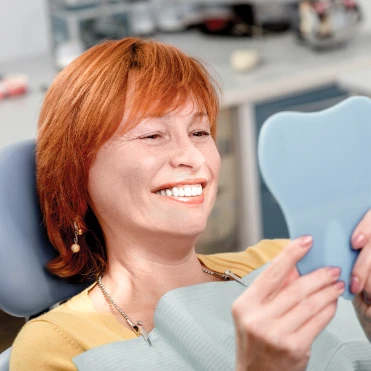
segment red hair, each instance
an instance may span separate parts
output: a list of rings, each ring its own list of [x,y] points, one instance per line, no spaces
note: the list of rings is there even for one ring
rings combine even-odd
[[[218,87],[206,68],[197,60],[186,55],[175,47],[152,41],[146,41],[136,38],[128,38],[116,41],[106,41],[89,49],[59,73],[46,94],[40,115],[36,153],[37,169],[37,189],[45,225],[50,241],[59,254],[47,266],[50,272],[64,278],[96,278],[106,270],[106,253],[103,235],[98,222],[90,208],[87,187],[89,170],[99,149],[116,131],[122,120],[126,109],[126,97],[130,86],[130,111],[125,130],[135,126],[141,118],[148,116],[160,116],[182,107],[190,97],[199,111],[206,111],[211,125],[211,132],[215,141],[216,121],[219,105]],[[74,220],[84,233],[79,237],[80,253],[73,254],[70,248],[74,237]]]

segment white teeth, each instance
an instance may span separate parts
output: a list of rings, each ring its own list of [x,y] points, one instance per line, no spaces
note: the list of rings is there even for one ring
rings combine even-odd
[[[181,187],[183,188],[174,187],[171,189],[165,189],[157,191],[156,192],[157,195],[167,196],[180,197],[193,197],[202,195],[203,191],[202,185],[198,184],[199,185],[185,186]]]
[[[179,194],[178,188],[174,187],[172,190],[172,196],[173,196],[177,197]]]
[[[191,190],[192,194],[192,196],[197,196],[198,194],[198,187],[194,186],[193,186]]]
[[[186,187],[184,188],[185,196],[192,196],[192,191],[191,187]]]
[[[202,186],[198,186],[197,189],[198,187],[198,191],[197,195],[201,195],[202,193]]]

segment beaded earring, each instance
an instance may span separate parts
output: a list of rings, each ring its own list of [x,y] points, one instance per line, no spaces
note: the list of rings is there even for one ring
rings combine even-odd
[[[78,227],[76,221],[74,221],[74,230],[75,228],[74,235],[75,233],[74,240],[74,244],[72,244],[71,249],[73,253],[78,253],[80,250],[80,245],[78,243],[78,236],[81,235],[82,235],[82,230],[79,228]]]

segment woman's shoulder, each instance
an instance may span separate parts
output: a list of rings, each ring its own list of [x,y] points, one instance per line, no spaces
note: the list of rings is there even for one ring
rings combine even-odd
[[[232,269],[234,273],[241,277],[252,272],[254,270],[269,262],[291,241],[287,239],[265,239],[254,245],[248,247],[242,251],[211,254],[206,255],[204,254],[197,254],[199,259],[201,260],[206,267],[221,273],[228,268]]]
[[[27,322],[24,327],[32,325],[34,327],[38,326],[38,325],[47,323],[54,326],[64,329],[75,327],[75,322],[77,322],[81,325],[81,319],[89,320],[96,312],[88,296],[88,291],[96,284],[93,284],[81,292],[56,306],[47,312]]]
[[[24,370],[28,369],[47,370],[77,370],[72,362],[72,358],[89,349],[112,342],[125,339],[126,334],[118,329],[110,313],[100,313],[96,312],[88,296],[88,291],[93,285],[83,291],[57,307],[26,323],[18,334],[12,346],[11,359],[11,370]],[[29,365],[36,365],[30,368]]]
[[[76,370],[72,362],[72,358],[85,351],[71,336],[60,327],[46,320],[38,319],[26,323],[18,334],[12,346],[10,361],[10,371],[15,370],[17,371],[30,370],[50,371],[55,370]]]
[[[84,291],[54,309],[31,320],[24,325],[18,334],[12,346],[10,365],[11,370],[27,370],[31,369],[44,370],[76,370],[71,359],[85,350],[78,340],[70,330],[75,327],[81,328],[81,324],[78,319],[78,312],[84,308]],[[76,307],[76,312],[72,309]]]

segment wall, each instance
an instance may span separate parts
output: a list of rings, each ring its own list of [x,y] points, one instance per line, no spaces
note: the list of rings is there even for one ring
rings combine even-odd
[[[0,63],[22,58],[34,54],[39,54],[47,51],[49,46],[48,27],[46,12],[46,0],[0,0]]]

